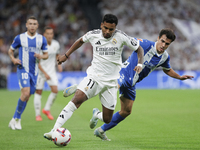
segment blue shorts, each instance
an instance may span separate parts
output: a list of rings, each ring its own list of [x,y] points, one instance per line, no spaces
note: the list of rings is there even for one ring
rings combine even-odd
[[[136,97],[136,89],[134,84],[134,86],[130,85],[130,83],[126,81],[123,74],[121,74],[120,78],[118,80],[118,84],[120,85],[119,92],[120,96],[122,96],[129,99],[134,101]]]
[[[17,75],[20,88],[29,87],[30,87],[30,94],[34,94],[36,89],[36,85],[37,81],[36,83],[37,79],[37,75],[36,77],[34,74],[26,72],[24,68],[22,67],[17,67]]]

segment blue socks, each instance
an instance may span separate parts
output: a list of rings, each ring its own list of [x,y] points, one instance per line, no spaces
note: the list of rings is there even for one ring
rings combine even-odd
[[[26,106],[27,102],[26,101],[24,102],[20,100],[22,99],[19,98],[17,106],[14,114],[13,118],[21,119],[21,115],[23,112]]]
[[[122,117],[119,113],[120,112],[116,112],[113,116],[111,122],[108,124],[103,124],[101,127],[103,131],[106,131],[114,127],[123,120],[126,119]]]

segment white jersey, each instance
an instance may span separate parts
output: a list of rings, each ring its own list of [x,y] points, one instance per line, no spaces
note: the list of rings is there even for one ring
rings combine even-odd
[[[56,72],[56,55],[59,54],[60,50],[60,46],[58,42],[57,41],[53,39],[50,46],[49,44],[48,47],[48,55],[49,55],[48,59],[44,60],[42,58],[40,61],[41,66],[48,75],[55,74]],[[39,71],[40,74],[43,72]]]
[[[82,38],[84,42],[90,42],[93,47],[93,59],[91,63],[92,64],[87,70],[87,74],[92,76],[99,80],[104,81],[114,80],[119,78],[119,72],[121,68],[122,64],[122,60],[121,56],[124,44],[125,45],[126,45],[132,49],[134,51],[138,49],[139,45],[139,41],[131,37],[130,37],[123,32],[119,30],[115,30],[115,31],[112,36],[108,39],[104,38],[102,32],[103,31],[99,29],[97,30],[89,31],[89,32],[85,34]]]

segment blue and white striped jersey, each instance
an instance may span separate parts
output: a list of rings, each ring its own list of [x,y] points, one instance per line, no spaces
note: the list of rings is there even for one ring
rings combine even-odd
[[[37,33],[32,37],[27,34],[27,32],[21,34],[16,36],[11,46],[9,47],[13,50],[19,49],[19,59],[21,60],[22,66],[26,71],[26,72],[31,73],[35,75],[39,74],[38,73],[38,62],[36,57],[34,57],[35,52],[36,53],[40,53],[40,50],[44,51],[42,52],[46,52],[48,51],[47,46],[47,42],[45,37]]]
[[[140,45],[144,50],[144,58],[143,69],[139,75],[133,70],[137,65],[138,61],[137,54],[136,52],[133,52],[129,58],[123,63],[123,66],[120,72],[120,74],[121,82],[124,78],[129,86],[134,86],[136,82],[140,82],[141,80],[147,76],[154,70],[158,67],[160,66],[164,68],[162,69],[166,69],[168,70],[171,68],[169,63],[170,57],[166,50],[163,54],[158,54],[156,48],[156,42],[154,42],[144,39],[139,39],[140,43]]]

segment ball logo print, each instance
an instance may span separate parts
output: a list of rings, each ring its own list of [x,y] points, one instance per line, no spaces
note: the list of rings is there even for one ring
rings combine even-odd
[[[69,144],[71,140],[71,135],[70,131],[65,128],[62,127],[57,129],[53,132],[52,137],[52,139],[55,145],[63,147],[61,146],[65,146]]]

